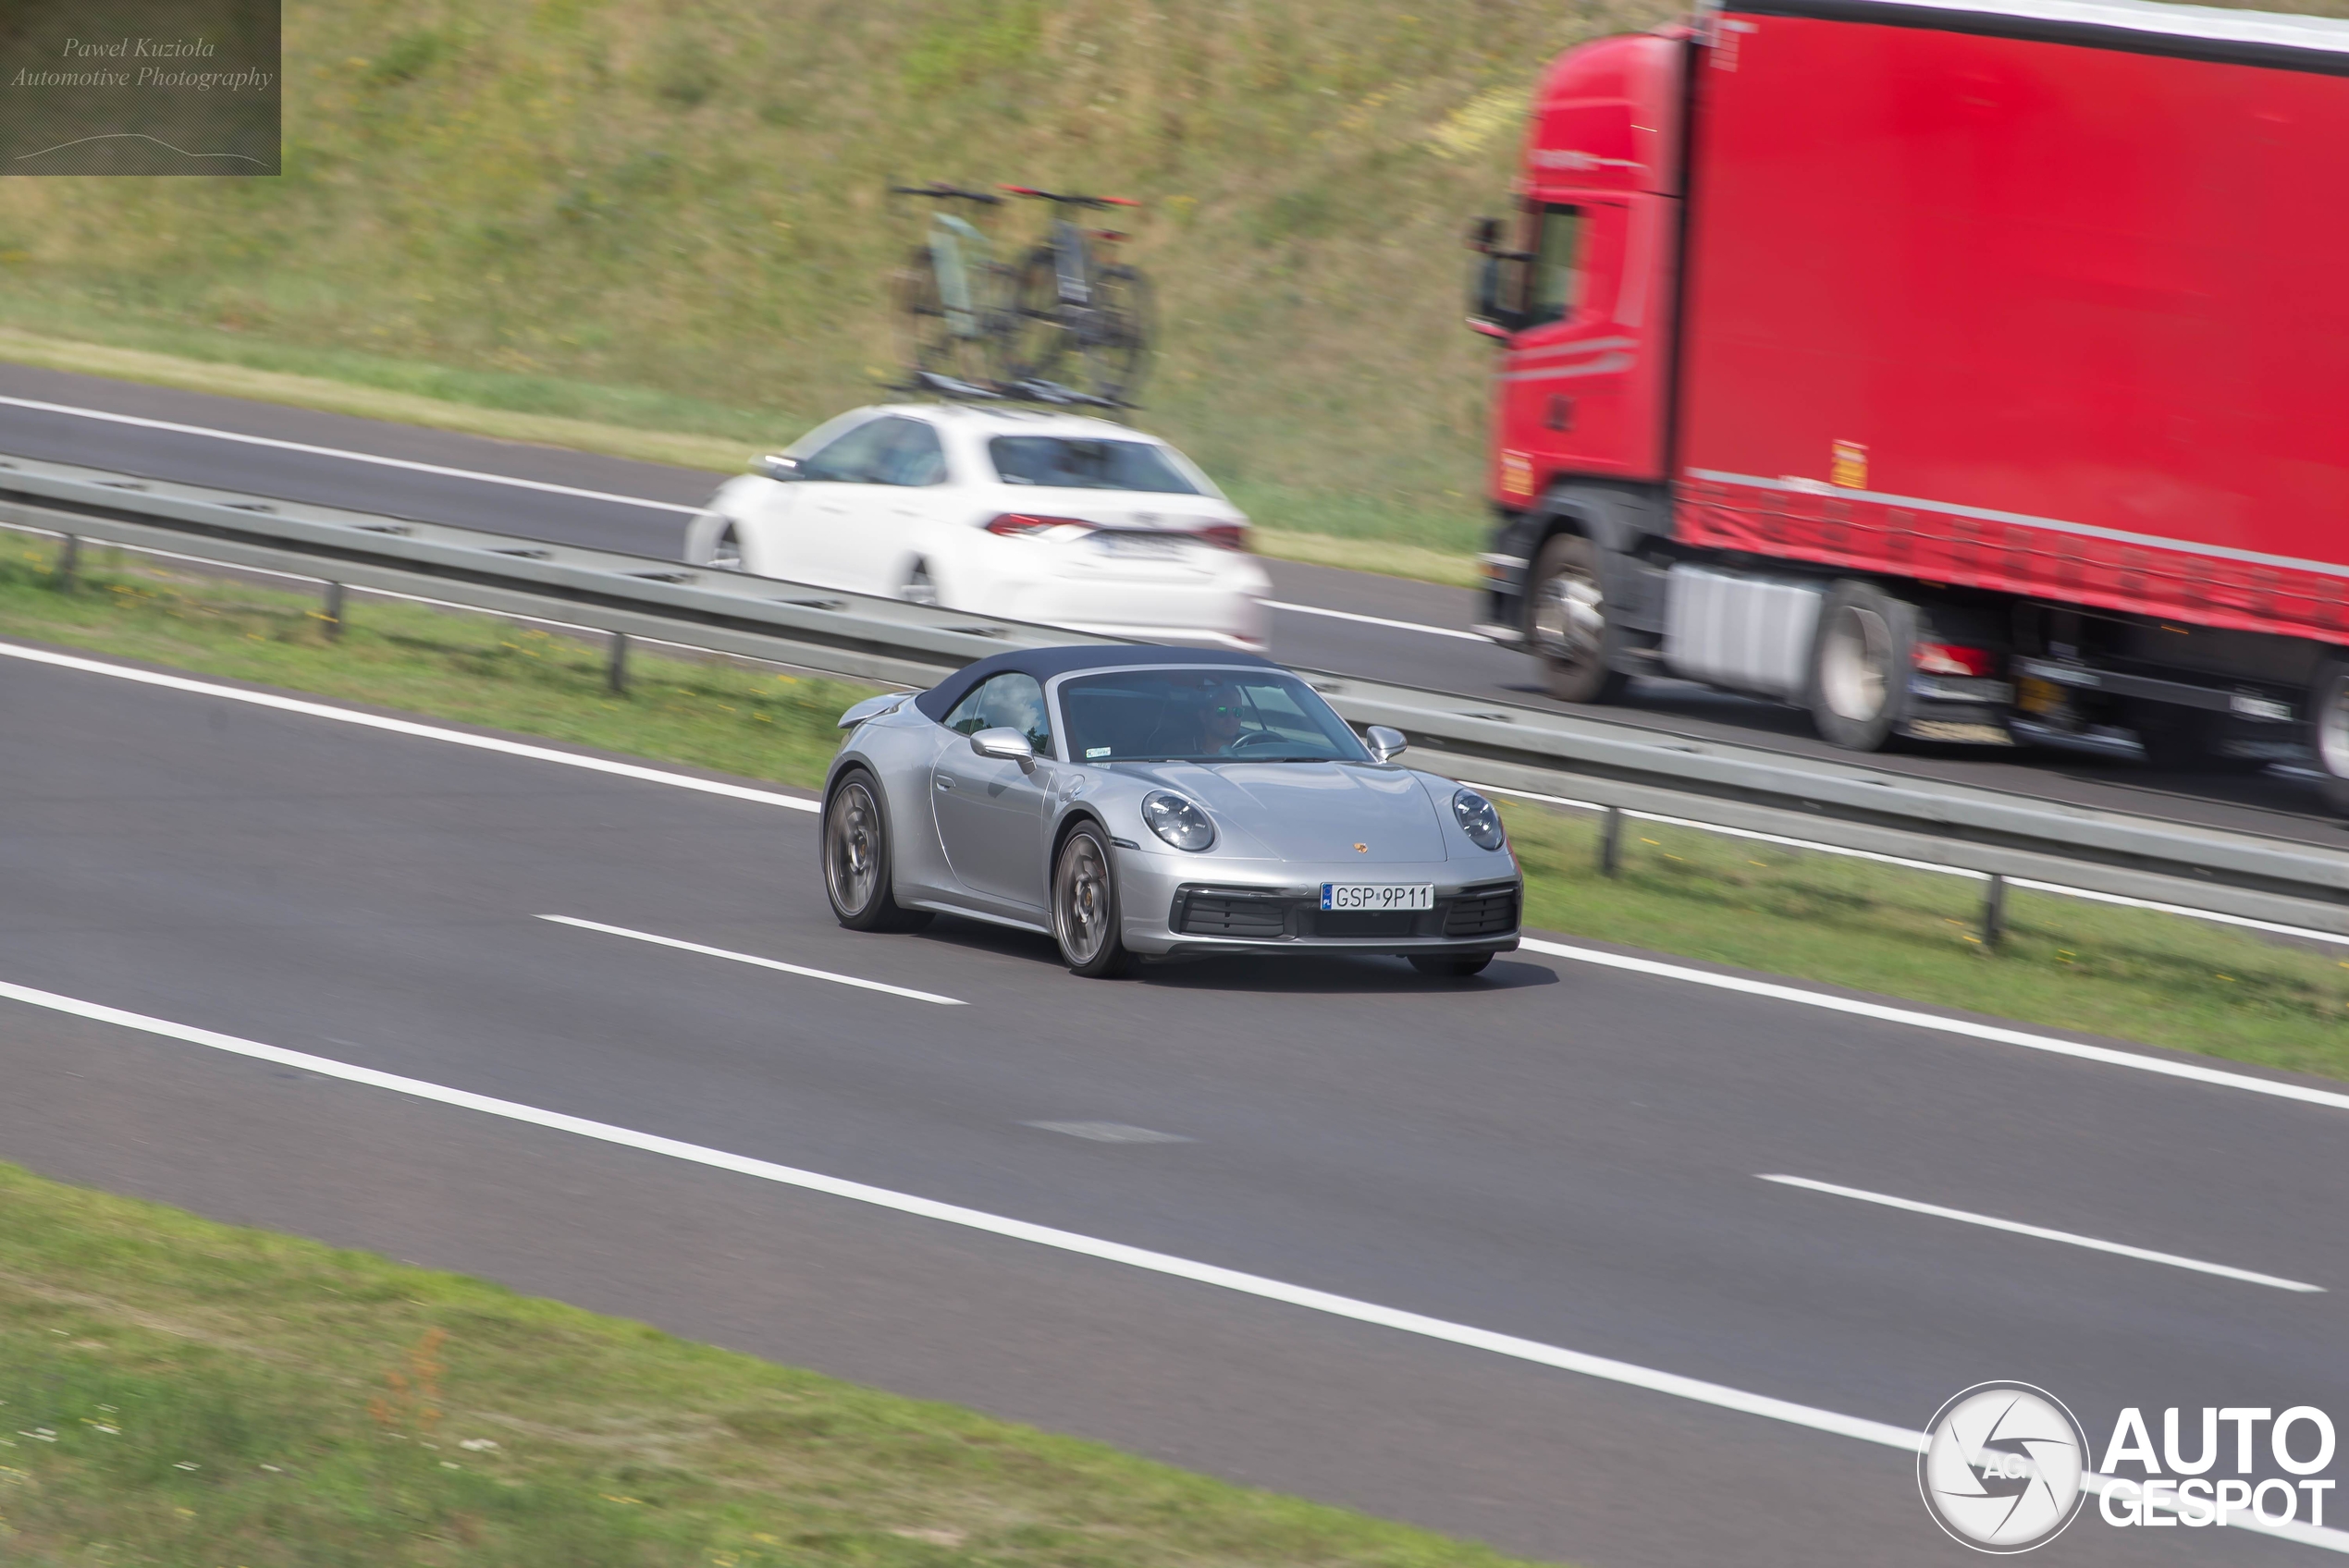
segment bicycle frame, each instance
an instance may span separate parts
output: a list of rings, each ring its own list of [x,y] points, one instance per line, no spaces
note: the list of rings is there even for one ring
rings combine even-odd
[[[959,339],[975,340],[989,336],[989,327],[977,302],[964,252],[966,244],[974,253],[978,264],[983,268],[991,263],[992,246],[982,231],[966,220],[949,213],[932,212],[929,246],[949,328]]]
[[[1054,251],[1058,295],[1062,303],[1083,309],[1091,304],[1091,249],[1083,229],[1066,218],[1054,218],[1051,241]]]

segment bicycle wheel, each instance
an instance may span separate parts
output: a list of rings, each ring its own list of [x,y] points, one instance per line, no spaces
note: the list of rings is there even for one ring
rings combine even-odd
[[[1074,347],[1068,314],[1061,302],[1056,256],[1051,246],[1039,246],[1023,260],[1014,283],[1005,359],[1008,380],[1055,380],[1064,373],[1065,363]]]
[[[892,311],[905,363],[911,372],[950,375],[958,374],[958,342],[949,321],[931,253],[928,246],[916,246],[892,277]]]
[[[1101,269],[1093,286],[1093,308],[1084,346],[1089,392],[1113,402],[1125,402],[1138,391],[1147,373],[1154,334],[1154,302],[1147,278],[1136,269],[1120,264]]]

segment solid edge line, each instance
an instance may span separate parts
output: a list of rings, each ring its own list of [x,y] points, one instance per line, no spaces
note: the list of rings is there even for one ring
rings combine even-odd
[[[295,452],[621,505],[698,516],[705,508],[622,495],[320,446],[33,399],[0,396],[0,405]]]
[[[2349,947],[2349,936],[2256,918],[2011,876],[2006,879],[2010,887],[2089,901],[2122,906]],[[1988,880],[1988,872],[1630,808],[1621,808],[1626,817],[1701,830],[1719,835],[1882,863],[1921,871],[1981,881]],[[1597,812],[1607,810],[1603,802],[1461,780],[1489,793]]]
[[[1837,1011],[1929,1031],[1955,1035],[2338,1109],[2349,1109],[2349,1095],[2043,1035],[2018,1029],[1947,1017],[1735,975],[1718,974],[1669,963],[1524,937],[1523,949],[1583,962]]]
[[[544,913],[535,916],[542,920],[655,945],[858,988],[879,992],[938,1005],[959,1006],[969,1005],[958,998],[805,966],[562,914]]]
[[[308,701],[0,642],[0,655],[370,729],[555,764],[609,775],[809,813],[821,811],[818,801],[527,743]]]
[[[1915,1453],[1922,1444],[1921,1432],[1381,1305],[1227,1268],[418,1080],[1,981],[0,998],[441,1104],[1015,1240],[1728,1409]]]
[[[2012,1028],[1941,1016],[1759,980],[1523,937],[1520,945],[1524,949],[1570,960],[1854,1015],[1925,1030],[1954,1035],[2338,1109],[2349,1109],[2349,1094],[2315,1088],[2058,1038]]]
[[[941,1222],[1635,1388],[1917,1454],[1925,1444],[1925,1433],[1432,1317],[1250,1274],[449,1087],[0,981],[0,998],[441,1104]],[[2294,1524],[2269,1525],[2230,1519],[2229,1525],[2349,1553],[2349,1531]],[[2085,1489],[2101,1493],[2113,1479],[2092,1472],[2083,1477]]]
[[[1904,1211],[1949,1219],[2028,1237],[2058,1242],[2115,1256],[2162,1264],[2229,1279],[2297,1292],[2326,1293],[2326,1287],[2083,1235],[1792,1175],[1760,1173],[1756,1178],[1765,1182],[1839,1196]]]
[[[1479,633],[1282,601],[1267,599],[1261,602],[1270,609],[1311,615],[1433,635],[1437,635],[1482,643],[1488,640]]]

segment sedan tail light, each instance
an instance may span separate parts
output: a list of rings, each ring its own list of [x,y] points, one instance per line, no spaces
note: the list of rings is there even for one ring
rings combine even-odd
[[[1241,550],[1246,548],[1247,529],[1245,525],[1237,523],[1220,523],[1210,525],[1198,531],[1197,536],[1209,544],[1227,549]]]
[[[1083,520],[1066,517],[1015,513],[1007,513],[997,516],[985,524],[986,532],[1006,537],[1028,536],[1062,527],[1071,527],[1090,530],[1097,526]]]

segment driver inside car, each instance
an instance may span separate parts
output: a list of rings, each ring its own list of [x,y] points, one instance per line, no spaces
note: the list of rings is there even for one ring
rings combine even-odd
[[[1203,689],[1199,716],[1200,740],[1199,752],[1203,756],[1230,755],[1242,736],[1244,710],[1240,694],[1236,688],[1220,683],[1211,683]]]

